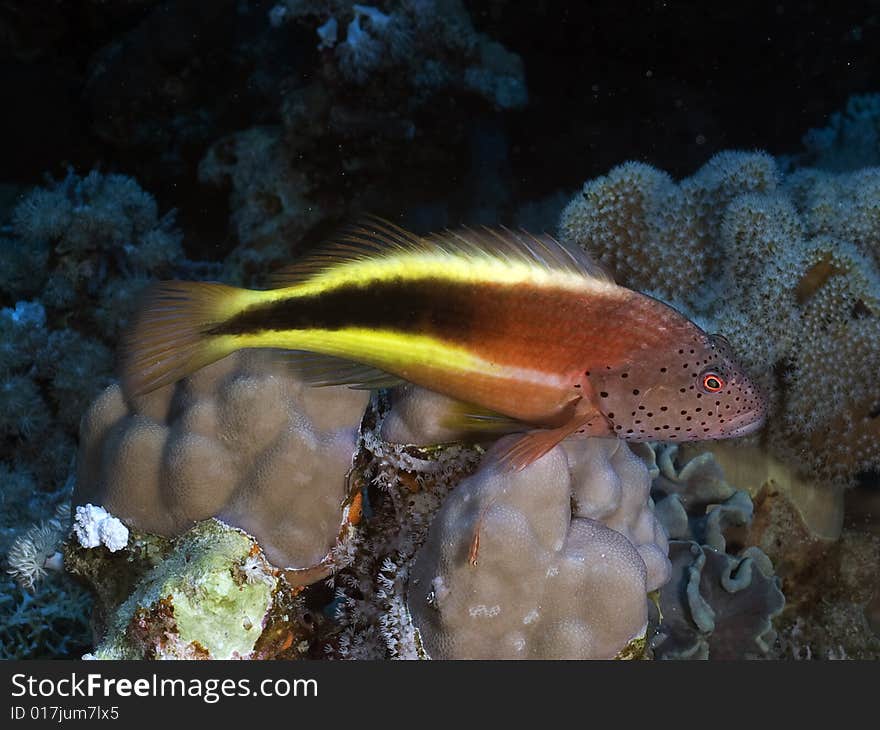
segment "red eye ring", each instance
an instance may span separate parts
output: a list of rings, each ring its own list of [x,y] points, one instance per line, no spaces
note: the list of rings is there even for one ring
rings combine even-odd
[[[724,388],[725,384],[724,380],[716,373],[711,371],[705,372],[702,377],[702,386],[704,390],[710,393],[715,393],[719,392]]]

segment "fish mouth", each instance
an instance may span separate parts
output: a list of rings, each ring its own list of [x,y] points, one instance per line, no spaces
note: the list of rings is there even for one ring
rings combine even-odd
[[[749,422],[746,423],[731,430],[726,433],[726,438],[737,438],[751,434],[761,429],[765,422],[765,417],[762,415]]]

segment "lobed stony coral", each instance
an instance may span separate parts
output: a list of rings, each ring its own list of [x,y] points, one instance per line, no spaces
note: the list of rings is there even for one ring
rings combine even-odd
[[[456,435],[443,425],[450,401],[418,388],[404,387],[374,401],[365,419],[356,475],[372,516],[354,528],[352,564],[334,576],[338,599],[337,618],[342,630],[326,643],[329,655],[347,658],[441,658],[471,656],[503,658],[608,657],[644,644],[648,593],[669,579],[665,534],[653,514],[648,471],[627,445],[615,440],[591,440],[562,445],[517,475],[499,474],[490,455],[480,461],[482,449],[455,443]],[[468,561],[475,523],[485,507],[476,567]],[[438,436],[448,443],[437,447]]]
[[[559,237],[596,255],[627,286],[652,293],[685,311],[706,329],[727,335],[747,367],[771,394],[771,415],[763,436],[772,451],[803,473],[834,484],[851,484],[859,473],[880,468],[880,389],[869,375],[880,366],[880,253],[880,170],[868,169],[838,175],[808,168],[784,176],[774,159],[765,153],[725,152],[715,156],[693,176],[677,183],[660,171],[640,163],[627,163],[586,184],[561,214]]]
[[[164,387],[128,405],[117,385],[110,386],[93,404],[82,420],[79,468],[74,504],[99,504],[138,530],[169,536],[180,535],[199,520],[215,517],[254,536],[274,566],[289,570],[293,581],[312,582],[327,573],[311,574],[306,570],[321,565],[335,544],[344,520],[342,506],[359,424],[369,395],[345,388],[311,388],[302,384],[288,363],[269,351],[242,351],[197,372],[177,386]]]
[[[648,495],[651,483],[646,468],[622,440],[591,439],[566,443],[517,474],[502,474],[488,458],[478,472],[461,483],[443,504],[412,567],[407,602],[427,653],[433,658],[613,658],[646,633],[648,614],[647,594],[667,582],[670,570],[665,532],[655,518]],[[481,532],[475,566],[468,558],[476,528]]]

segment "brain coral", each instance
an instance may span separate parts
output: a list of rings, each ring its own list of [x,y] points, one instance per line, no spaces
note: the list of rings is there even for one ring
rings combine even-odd
[[[461,482],[443,504],[411,569],[407,603],[426,650],[432,658],[613,658],[644,635],[648,618],[646,594],[669,580],[666,534],[655,518],[649,497],[650,477],[642,461],[621,441],[594,438],[558,447],[520,473],[502,474],[488,457],[477,473]],[[476,566],[468,560],[470,546],[478,521],[481,529]]]
[[[203,369],[178,385],[157,390],[131,406],[126,403],[118,386],[109,387],[83,417],[75,504],[99,504],[136,529],[167,536],[179,535],[196,521],[216,517],[255,536],[271,562],[279,568],[304,570],[320,564],[335,543],[342,519],[341,508],[359,425],[369,395],[345,388],[305,388],[285,364],[266,351],[243,351]],[[316,579],[312,573],[300,576],[304,582]]]
[[[748,367],[771,394],[772,413],[763,437],[774,454],[802,472],[833,484],[850,484],[861,471],[880,469],[880,386],[872,375],[880,364],[880,169],[872,168],[839,175],[807,168],[783,175],[773,158],[763,153],[726,152],[717,155],[695,174],[679,183],[650,166],[632,162],[616,167],[605,176],[589,181],[564,210],[560,222],[560,237],[597,255],[625,285],[654,294],[686,311],[706,328],[726,334]]]

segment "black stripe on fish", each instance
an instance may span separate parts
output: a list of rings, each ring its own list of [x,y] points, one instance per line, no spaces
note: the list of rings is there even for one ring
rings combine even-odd
[[[373,281],[366,285],[352,284],[316,293],[253,306],[212,328],[207,334],[216,335],[254,334],[265,331],[304,330],[337,330],[349,328],[377,329],[434,335],[447,339],[459,340],[467,337],[475,324],[473,315],[486,296],[493,296],[481,287],[477,288],[471,283],[436,279]]]

